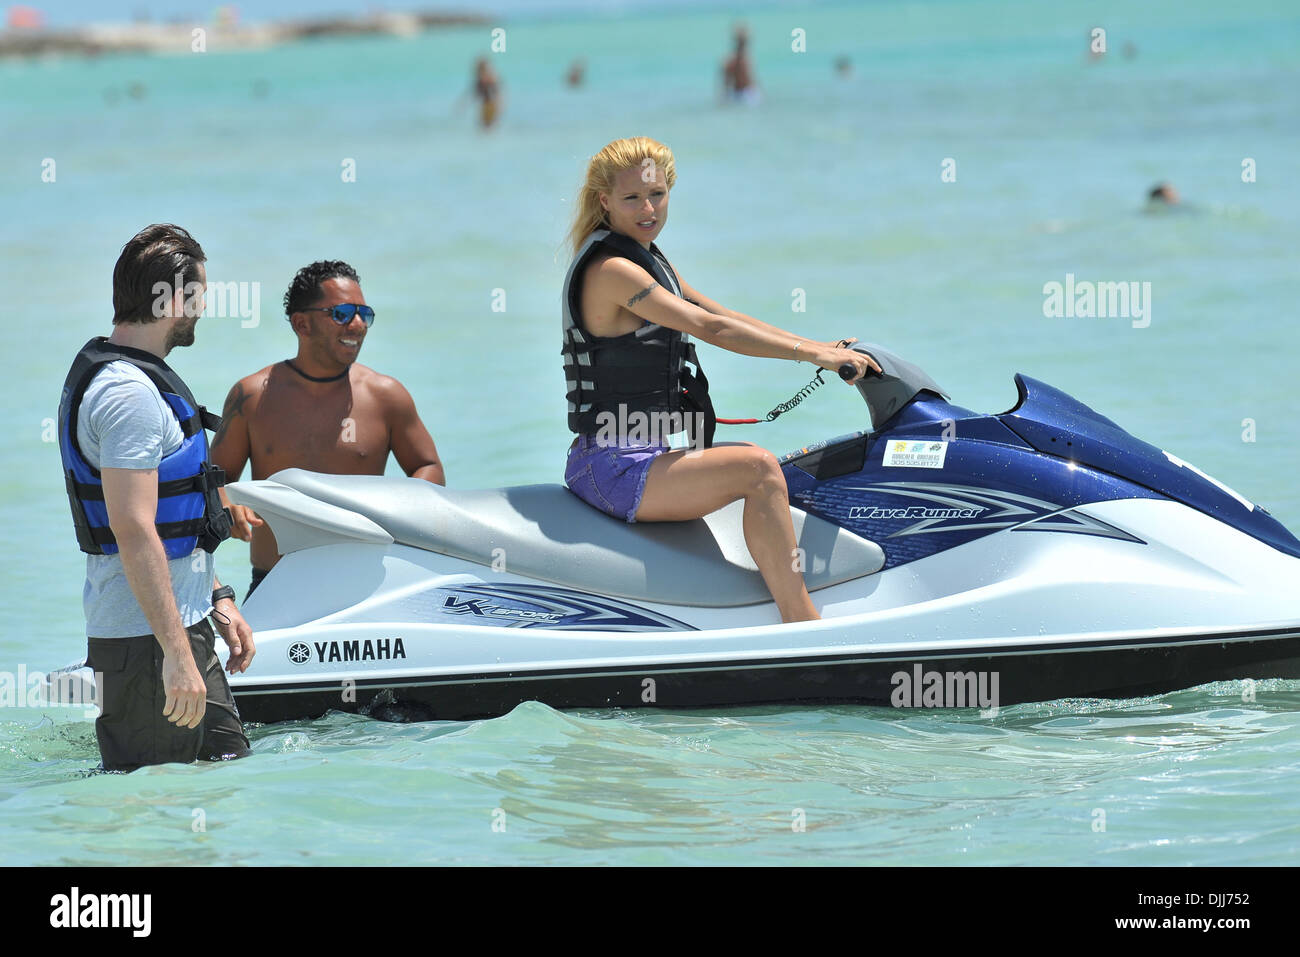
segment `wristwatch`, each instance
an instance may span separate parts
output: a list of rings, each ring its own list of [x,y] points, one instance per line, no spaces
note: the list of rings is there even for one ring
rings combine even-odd
[[[226,585],[216,589],[212,593],[211,600],[213,605],[217,604],[220,600],[228,598],[232,600],[236,598],[236,593],[232,586]]]

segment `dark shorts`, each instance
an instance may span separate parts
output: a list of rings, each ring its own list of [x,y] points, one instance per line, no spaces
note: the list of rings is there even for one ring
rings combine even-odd
[[[205,717],[198,728],[181,728],[163,716],[166,697],[162,676],[163,652],[154,635],[114,639],[88,638],[88,664],[101,682],[98,692],[101,713],[96,722],[96,734],[105,770],[130,771],[145,765],[231,759],[252,753],[215,647],[215,637],[211,624],[205,619],[187,629],[195,662],[207,686]]]
[[[614,517],[633,523],[643,496],[647,475],[653,461],[669,448],[662,445],[609,446],[598,443],[593,435],[581,435],[570,448],[566,468],[565,480],[568,487],[586,503]]]

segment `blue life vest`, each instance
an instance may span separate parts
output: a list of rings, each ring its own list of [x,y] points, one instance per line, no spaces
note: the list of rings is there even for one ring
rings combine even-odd
[[[708,381],[699,365],[694,346],[683,333],[648,321],[632,332],[612,337],[596,337],[585,329],[581,316],[582,276],[598,253],[626,258],[643,267],[667,291],[685,299],[679,279],[665,257],[653,243],[649,251],[631,238],[604,228],[593,232],[579,249],[566,275],[562,298],[563,324],[563,352],[569,429],[580,434],[599,432],[605,415],[616,421],[630,413],[678,415],[694,443],[696,423],[703,430],[702,445],[711,446],[717,422],[708,393]]]
[[[231,534],[231,515],[223,507],[217,490],[224,484],[224,471],[210,464],[205,430],[217,430],[222,420],[199,405],[182,379],[160,357],[141,349],[113,344],[102,336],[91,339],[77,355],[65,381],[59,407],[59,441],[67,492],[80,549],[88,554],[111,555],[119,550],[109,524],[100,471],[87,463],[76,440],[80,405],[89,384],[104,364],[121,360],[133,364],[149,377],[179,422],[184,439],[178,448],[162,458],[158,468],[158,500],[155,525],[169,561],[190,555],[197,546],[210,553]]]

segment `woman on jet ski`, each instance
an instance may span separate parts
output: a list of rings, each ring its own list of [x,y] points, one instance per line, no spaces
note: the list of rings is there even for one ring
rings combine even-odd
[[[749,443],[711,444],[715,418],[689,336],[744,355],[811,362],[833,372],[847,363],[856,369],[855,381],[878,366],[864,354],[795,335],[714,302],[681,279],[654,243],[666,223],[676,166],[670,149],[650,138],[638,137],[611,142],[590,160],[569,237],[575,255],[563,289],[564,353],[570,429],[579,434],[569,449],[565,484],[586,503],[626,522],[683,521],[700,517],[744,498],[743,528],[747,546],[785,622],[818,619],[800,570],[785,479],[774,455]],[[684,433],[690,448],[670,449],[669,435]]]

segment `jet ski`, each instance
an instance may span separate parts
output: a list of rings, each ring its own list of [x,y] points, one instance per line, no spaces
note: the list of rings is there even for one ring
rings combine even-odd
[[[884,372],[856,383],[872,427],[800,448],[782,458],[805,579],[823,620],[783,625],[743,541],[741,501],[696,521],[630,525],[597,512],[557,483],[483,490],[449,489],[410,478],[328,475],[292,469],[227,488],[231,501],[251,507],[272,527],[283,556],[241,610],[256,634],[258,654],[249,672],[229,679],[244,720],[264,722],[317,717],[330,709],[446,720],[496,716],[532,699],[557,708],[707,707],[832,703],[981,709],[1068,697],[1124,698],[1163,692],[1221,679],[1300,678],[1300,542],[1261,507],[1167,451],[1141,441],[1075,398],[1029,376],[1017,375],[1018,402],[1006,413],[986,416],[958,407],[924,371],[879,345],[858,344]]]

